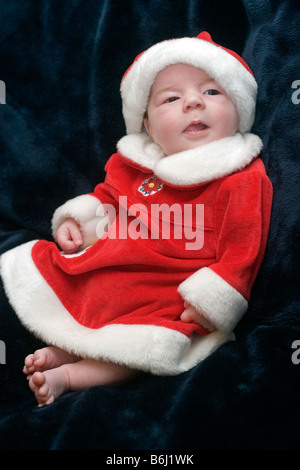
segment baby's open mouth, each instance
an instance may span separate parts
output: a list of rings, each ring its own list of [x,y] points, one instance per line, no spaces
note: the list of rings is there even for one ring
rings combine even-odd
[[[184,131],[184,133],[195,134],[200,132],[208,128],[208,126],[201,122],[197,122],[195,123],[191,123]]]

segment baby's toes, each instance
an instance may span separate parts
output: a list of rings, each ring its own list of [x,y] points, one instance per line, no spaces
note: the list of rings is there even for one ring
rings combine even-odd
[[[31,374],[33,373],[35,369],[34,362],[34,356],[35,355],[31,354],[26,357],[24,362],[23,373],[26,375]]]
[[[54,401],[54,399],[53,395],[49,386],[46,382],[46,378],[44,374],[40,372],[36,372],[31,378],[29,382],[30,387],[33,392],[38,403],[39,407],[50,404]]]

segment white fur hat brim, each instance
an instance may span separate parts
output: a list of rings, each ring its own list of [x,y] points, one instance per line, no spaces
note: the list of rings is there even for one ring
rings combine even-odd
[[[138,56],[124,75],[121,85],[121,95],[123,103],[123,114],[125,121],[127,134],[142,132],[143,126],[143,121],[147,106],[151,88],[157,74],[167,66],[179,63],[191,65],[204,70],[223,88],[235,104],[239,117],[239,132],[244,133],[249,132],[254,122],[257,90],[257,84],[251,71],[242,58],[235,53],[213,42],[208,32],[203,32],[198,37],[192,38],[188,37],[163,41],[154,45]]]

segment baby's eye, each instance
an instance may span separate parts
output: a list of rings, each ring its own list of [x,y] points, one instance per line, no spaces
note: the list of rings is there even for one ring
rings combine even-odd
[[[166,103],[171,103],[179,99],[179,97],[173,96],[169,98],[164,101]]]
[[[204,94],[209,95],[217,95],[221,93],[217,90],[215,89],[208,89],[210,90],[206,90],[204,93]]]

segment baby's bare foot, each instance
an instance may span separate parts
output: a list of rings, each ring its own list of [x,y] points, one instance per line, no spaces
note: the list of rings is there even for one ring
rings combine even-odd
[[[38,403],[39,407],[53,403],[56,398],[66,392],[69,388],[68,376],[65,372],[64,367],[60,367],[43,372],[36,372],[30,377],[29,384],[30,388],[34,394]]]
[[[34,372],[41,372],[55,368],[61,366],[62,364],[75,362],[79,359],[76,356],[72,355],[67,352],[53,346],[49,346],[44,348],[40,349],[29,355],[25,358],[23,370],[24,374],[26,374],[29,380]]]

